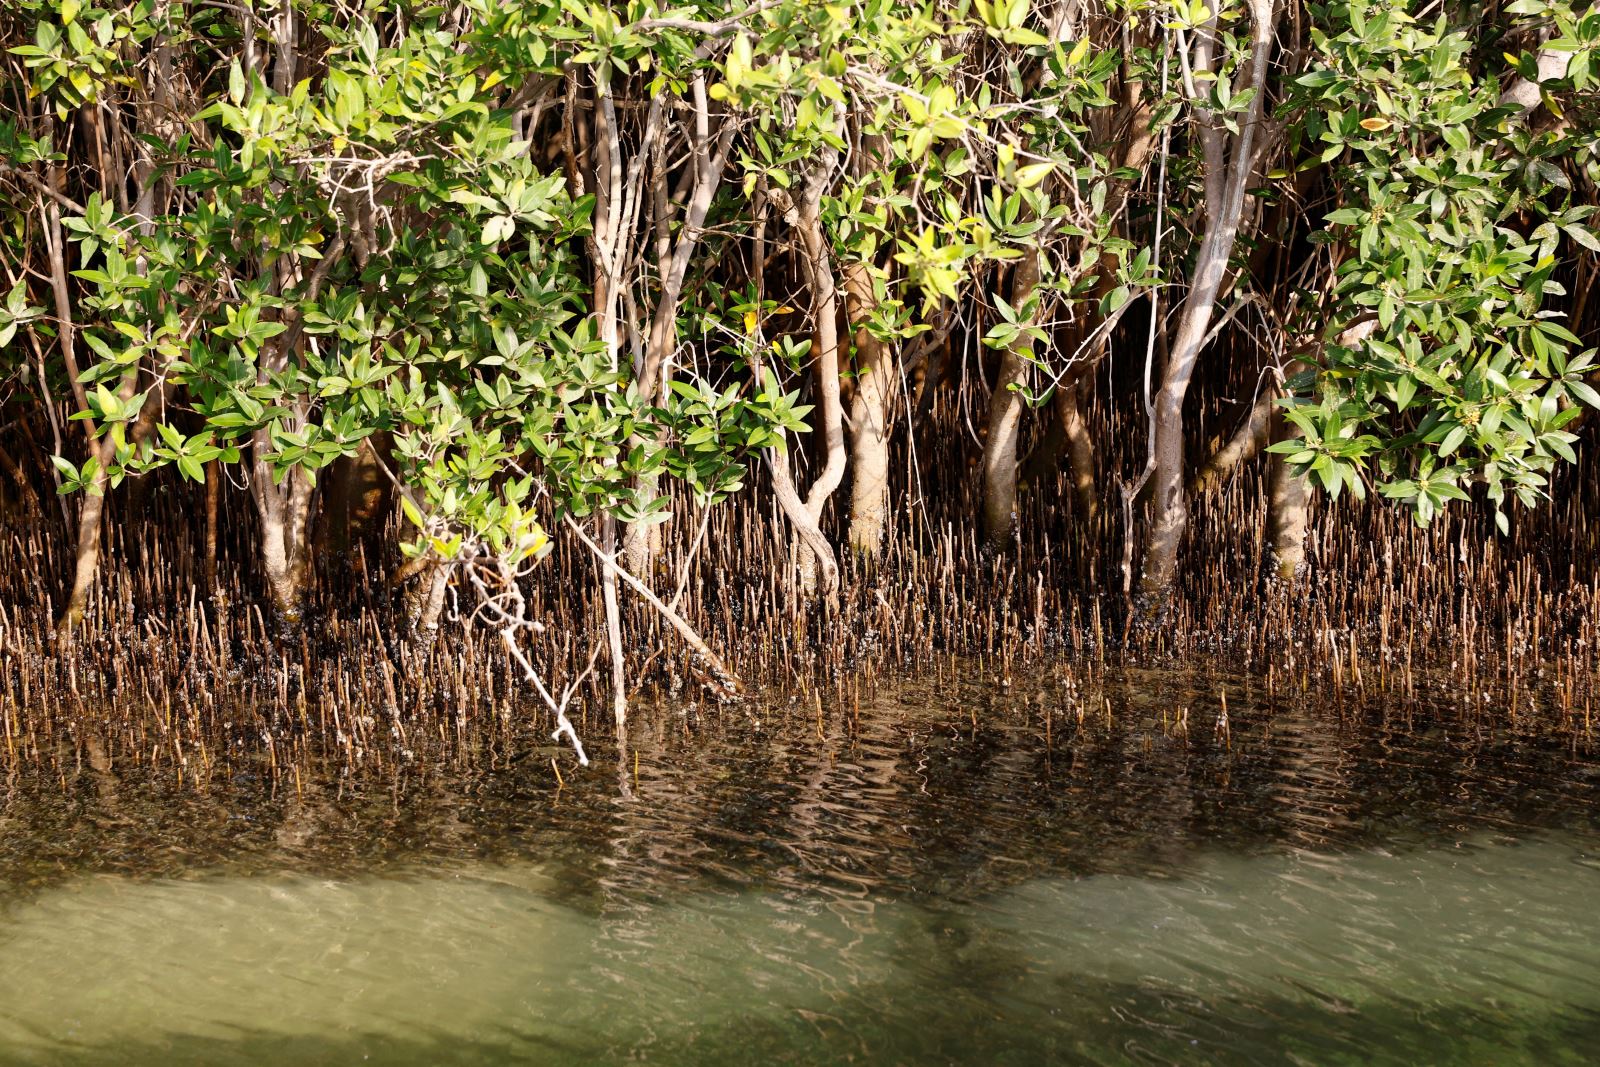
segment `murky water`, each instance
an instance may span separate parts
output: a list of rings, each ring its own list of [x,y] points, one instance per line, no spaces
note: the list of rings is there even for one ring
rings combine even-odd
[[[0,1063],[1220,1063],[1592,1063],[1600,1038],[1600,754],[1573,731],[1485,714],[1469,720],[1443,702],[1429,714],[1264,706],[1235,683],[1228,735],[1214,732],[1216,680],[1154,673],[1120,681],[1082,722],[1056,700],[914,684],[862,705],[858,725],[792,708],[642,714],[629,747],[558,783],[545,754],[354,776],[308,768],[296,779],[243,770],[200,791],[139,768],[16,773],[0,782]],[[1181,705],[1191,709],[1188,736],[1162,729]]]

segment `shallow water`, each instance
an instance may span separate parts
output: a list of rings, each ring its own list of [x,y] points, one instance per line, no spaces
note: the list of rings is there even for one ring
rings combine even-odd
[[[1589,1063],[1600,1038],[1600,759],[1581,735],[1480,710],[1471,719],[1442,699],[1429,711],[1272,704],[1234,679],[1227,735],[1214,731],[1216,677],[1151,673],[1116,679],[1082,722],[1054,688],[1028,694],[910,683],[861,705],[859,724],[790,707],[641,713],[628,748],[556,780],[549,753],[360,776],[308,766],[298,781],[247,765],[199,790],[144,768],[17,770],[0,787],[0,1062],[11,1063],[1285,1063]],[[1169,730],[1179,706],[1191,709],[1188,736]]]

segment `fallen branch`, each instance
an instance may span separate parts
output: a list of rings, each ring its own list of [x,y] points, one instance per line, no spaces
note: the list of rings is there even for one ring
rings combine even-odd
[[[683,618],[678,612],[661,600],[643,583],[619,565],[614,554],[608,554],[584,533],[582,528],[568,515],[564,521],[579,540],[600,560],[602,564],[656,609],[662,616],[710,667],[716,684],[713,688],[721,690],[724,695],[737,696],[742,692],[742,684],[736,675]]]

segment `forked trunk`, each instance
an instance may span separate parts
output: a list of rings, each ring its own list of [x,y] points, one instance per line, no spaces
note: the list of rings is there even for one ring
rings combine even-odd
[[[1254,169],[1254,146],[1269,55],[1273,20],[1271,0],[1251,0],[1253,48],[1250,66],[1254,94],[1238,125],[1239,134],[1229,137],[1220,120],[1202,108],[1195,118],[1205,157],[1205,233],[1196,257],[1192,284],[1183,304],[1177,336],[1170,349],[1154,411],[1153,442],[1150,463],[1153,515],[1147,536],[1139,582],[1142,616],[1147,618],[1167,600],[1175,582],[1181,542],[1187,527],[1188,505],[1184,473],[1184,407],[1188,388],[1208,337],[1213,311],[1238,235],[1249,178]],[[1195,70],[1211,71],[1218,30],[1216,16],[1200,33],[1195,49]]]

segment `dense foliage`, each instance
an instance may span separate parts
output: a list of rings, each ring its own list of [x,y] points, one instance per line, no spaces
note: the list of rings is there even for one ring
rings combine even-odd
[[[411,529],[403,545],[417,624],[431,631],[449,586],[475,591],[501,629],[528,624],[505,593],[567,528],[647,584],[674,499],[698,510],[766,485],[793,531],[801,586],[837,583],[836,539],[871,557],[895,525],[889,460],[961,360],[984,382],[981,524],[996,547],[1012,538],[1023,461],[1074,464],[1086,518],[1103,498],[1077,404],[1098,381],[1148,421],[1148,463],[1115,480],[1141,538],[1140,591],[1157,604],[1171,585],[1197,466],[1184,421],[1190,382],[1243,361],[1273,382],[1229,462],[1268,444],[1286,482],[1389,496],[1425,522],[1453,499],[1536,505],[1555,463],[1575,460],[1573,421],[1599,400],[1579,325],[1595,251],[1599,13],[1544,0],[1495,7],[1346,3],[982,0],[587,2],[581,0],[12,0],[0,14],[5,59],[0,112],[0,410],[50,443],[38,457],[0,436],[7,467],[24,488],[50,480],[75,505],[78,565],[66,621],[81,614],[99,563],[103,495],[167,466],[192,483],[249,485],[262,576],[280,614],[298,617],[317,545],[317,517],[341,483],[374,472]],[[1272,545],[1277,570],[1295,573],[1303,524],[1285,513]],[[1275,509],[1304,509],[1303,494],[1282,492]],[[1114,353],[1143,373],[1111,375]]]

